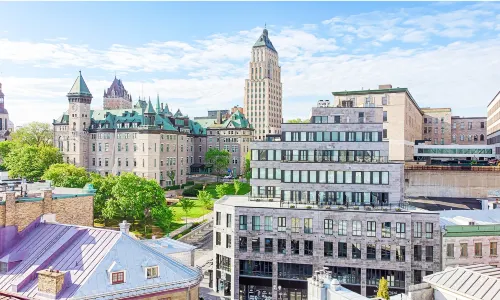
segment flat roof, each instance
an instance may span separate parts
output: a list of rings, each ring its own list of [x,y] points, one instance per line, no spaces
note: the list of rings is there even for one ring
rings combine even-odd
[[[440,223],[447,226],[452,225],[467,225],[471,222],[474,222],[478,225],[485,225],[500,224],[500,209],[483,210],[477,209],[479,210],[448,210],[440,211]]]
[[[450,225],[446,227],[446,233],[443,235],[446,237],[461,237],[482,236],[500,236],[500,225],[466,225],[462,226],[458,225]]]

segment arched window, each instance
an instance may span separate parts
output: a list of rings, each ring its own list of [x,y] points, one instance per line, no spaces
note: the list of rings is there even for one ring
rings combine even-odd
[[[472,135],[469,134],[468,137],[468,141],[472,141]]]
[[[484,141],[484,136],[482,133],[480,136],[480,141]]]
[[[478,135],[476,135],[478,134],[474,135],[474,142],[477,142],[478,140]]]

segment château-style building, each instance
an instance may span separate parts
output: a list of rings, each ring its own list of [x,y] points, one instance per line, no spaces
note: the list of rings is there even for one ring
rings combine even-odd
[[[9,137],[11,131],[12,131],[13,127],[9,120],[9,114],[5,106],[4,100],[5,96],[3,92],[2,91],[2,85],[0,82],[0,140],[7,140]]]
[[[116,78],[116,74],[115,77],[111,85],[108,89],[104,91],[103,100],[103,109],[121,109],[132,108],[132,98],[125,88],[121,80]]]
[[[205,164],[205,154],[207,150],[207,129],[178,110],[173,114],[167,104],[161,102],[158,95],[156,101],[140,99],[132,106],[112,109],[90,109],[93,97],[80,72],[68,95],[68,111],[54,121],[54,144],[61,150],[65,162],[84,167],[88,170],[104,175],[125,172],[132,172],[136,175],[155,180],[162,186],[166,186],[185,183],[187,174],[210,172],[210,166]],[[241,175],[243,168],[244,156],[248,150],[252,129],[248,121],[240,111],[236,111],[220,124],[215,124],[208,127],[214,135],[213,139],[220,143],[209,146],[228,150],[232,156],[229,167],[234,175]],[[130,98],[121,81],[115,78],[104,99],[105,106],[116,107],[109,102],[105,102],[107,95],[122,97],[123,103]]]

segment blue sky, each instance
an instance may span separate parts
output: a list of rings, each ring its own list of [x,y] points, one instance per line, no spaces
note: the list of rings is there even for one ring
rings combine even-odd
[[[235,105],[243,105],[243,89],[251,48],[266,23],[272,41],[279,53],[282,70],[284,118],[307,117],[309,109],[319,99],[332,99],[331,91],[375,88],[380,84],[390,83],[395,87],[408,87],[420,106],[451,107],[455,115],[481,116],[486,114],[486,106],[500,88],[500,3],[444,2],[177,2],[104,2],[29,3],[1,2],[2,22],[0,29],[0,78],[6,98],[6,105],[16,126],[34,120],[49,122],[67,109],[66,95],[80,68],[94,96],[93,107],[102,106],[102,93],[110,84],[116,72],[135,100],[141,95],[155,97],[157,93],[173,110],[178,108],[191,116],[202,116],[209,109],[225,108]]]

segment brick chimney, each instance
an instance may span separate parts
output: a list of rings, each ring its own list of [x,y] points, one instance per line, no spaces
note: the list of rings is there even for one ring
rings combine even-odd
[[[384,85],[379,85],[379,89],[392,89],[392,85],[390,84],[382,84]]]
[[[129,229],[131,224],[129,223],[125,220],[123,220],[122,223],[119,223],[120,231],[125,234],[129,235]]]
[[[52,213],[52,209],[53,193],[51,188],[47,188],[42,190],[43,202],[43,213],[46,214],[50,214]]]
[[[38,290],[42,297],[42,298],[55,299],[59,293],[63,290],[66,272],[61,272],[57,270],[46,269],[37,272],[38,276]]]

